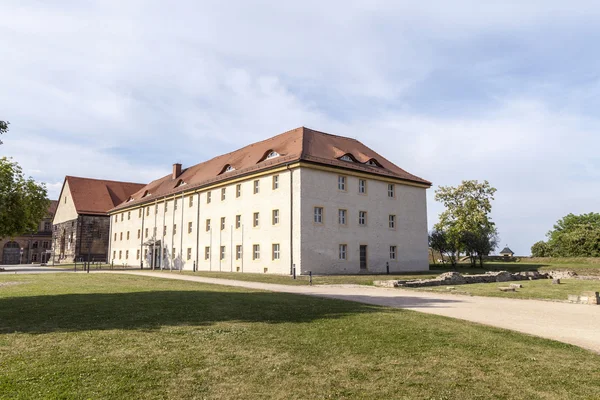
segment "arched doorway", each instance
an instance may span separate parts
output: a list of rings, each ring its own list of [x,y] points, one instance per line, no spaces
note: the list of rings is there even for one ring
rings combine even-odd
[[[19,264],[20,256],[20,247],[18,243],[14,241],[9,241],[4,245],[2,260],[2,264]]]

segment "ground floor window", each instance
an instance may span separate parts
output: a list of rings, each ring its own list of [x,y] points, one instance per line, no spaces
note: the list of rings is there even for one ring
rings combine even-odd
[[[242,257],[242,247],[241,245],[237,245],[236,248],[236,260],[240,260]]]
[[[256,244],[254,245],[253,246],[253,260],[257,260],[260,259],[260,245]]]
[[[390,246],[390,259],[392,260],[396,260],[397,251],[397,247],[395,246]]]
[[[345,244],[340,244],[339,247],[339,259],[342,260],[346,260],[347,258],[347,245]]]
[[[206,247],[205,248],[205,260],[209,260],[210,258],[210,247],[208,246]]]
[[[272,259],[275,260],[279,260],[280,258],[280,244],[273,244],[272,247]]]
[[[191,260],[192,253],[192,249],[191,248],[187,248],[187,260]]]

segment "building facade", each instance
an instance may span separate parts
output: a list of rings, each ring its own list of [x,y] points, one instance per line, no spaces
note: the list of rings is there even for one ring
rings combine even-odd
[[[67,176],[64,181],[53,222],[52,237],[52,262],[57,263],[72,263],[76,261],[106,261],[108,257],[110,222],[108,211],[126,199],[144,185],[140,184]]]
[[[296,274],[338,274],[375,273],[428,270],[426,191],[432,184],[401,169],[356,140],[327,134],[302,127],[183,170],[180,164],[174,164],[172,173],[145,186],[111,211],[109,259],[116,264],[173,269],[289,274],[296,268]]]
[[[57,201],[51,201],[48,210],[47,216],[39,223],[37,231],[28,235],[24,235],[13,238],[6,238],[0,241],[0,264],[6,265],[15,264],[25,264],[46,263],[51,258],[52,230],[52,222],[57,206]]]

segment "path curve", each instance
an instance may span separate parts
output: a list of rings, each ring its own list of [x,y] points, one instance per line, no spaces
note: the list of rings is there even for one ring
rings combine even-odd
[[[286,293],[332,298],[405,309],[455,318],[520,332],[571,344],[600,353],[600,306],[584,305],[532,300],[525,300],[472,296],[465,296],[439,293],[421,292],[402,289],[383,288],[361,285],[332,285],[298,286],[252,282],[155,272],[113,271],[102,271],[101,273],[117,273],[188,281]]]

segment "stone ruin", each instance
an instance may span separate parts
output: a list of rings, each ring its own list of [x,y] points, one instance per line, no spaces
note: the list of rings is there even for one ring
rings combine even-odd
[[[457,272],[446,272],[433,279],[409,280],[374,281],[374,286],[391,287],[408,287],[408,288],[467,284],[482,283],[507,282],[512,281],[527,280],[548,279],[552,277],[549,273],[542,273],[535,271],[527,271],[512,273],[505,271],[491,271],[484,274],[464,275]]]

